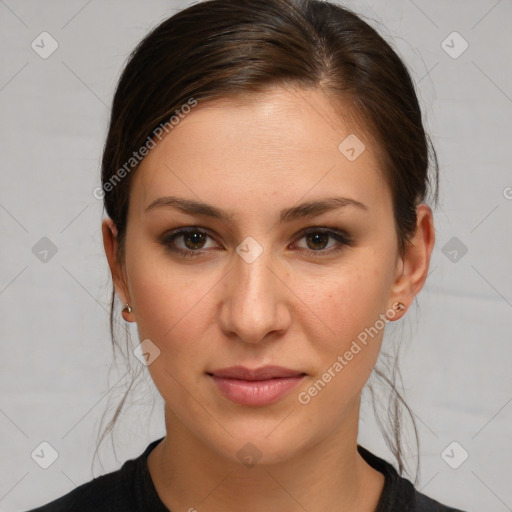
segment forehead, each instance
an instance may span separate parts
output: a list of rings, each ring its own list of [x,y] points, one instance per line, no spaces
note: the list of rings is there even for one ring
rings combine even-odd
[[[140,211],[156,198],[166,194],[183,196],[231,206],[266,209],[272,206],[270,199],[280,200],[281,196],[294,203],[306,195],[309,200],[335,191],[365,202],[388,201],[374,146],[352,117],[336,108],[320,90],[275,88],[263,94],[213,101],[193,107],[144,159],[137,170],[131,184],[130,205]],[[356,159],[349,159],[343,152],[345,139],[359,152],[364,149]]]

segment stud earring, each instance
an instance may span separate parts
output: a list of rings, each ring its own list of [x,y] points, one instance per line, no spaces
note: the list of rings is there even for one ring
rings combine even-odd
[[[131,306],[127,303],[124,307],[122,311],[124,312],[122,313],[126,313],[128,314],[132,312],[132,310]]]
[[[403,303],[399,302],[393,304],[393,309],[398,310],[396,311],[400,311],[404,309],[405,309],[405,305]]]

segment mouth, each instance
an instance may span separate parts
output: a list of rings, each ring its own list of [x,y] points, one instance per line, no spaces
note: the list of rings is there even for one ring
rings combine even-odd
[[[215,384],[218,390],[224,397],[237,404],[257,406],[267,405],[275,402],[282,398],[301,382],[307,373],[278,366],[267,366],[256,369],[250,369],[240,366],[235,366],[212,371],[206,373]]]
[[[241,366],[234,366],[212,371],[213,372],[207,372],[208,374],[216,377],[250,381],[258,381],[279,378],[296,377],[300,375],[305,375],[305,373],[300,371],[290,369],[279,366],[267,366],[256,369],[251,369]]]

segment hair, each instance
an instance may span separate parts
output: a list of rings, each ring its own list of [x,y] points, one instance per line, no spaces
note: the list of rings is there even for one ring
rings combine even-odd
[[[313,0],[207,0],[193,5],[175,14],[151,30],[132,52],[117,84],[103,156],[101,172],[105,209],[117,228],[118,260],[124,261],[125,241],[130,184],[137,167],[131,157],[149,141],[154,141],[159,128],[177,111],[193,99],[200,103],[223,99],[247,98],[249,94],[265,94],[273,86],[315,89],[326,94],[337,114],[350,110],[378,149],[380,167],[391,192],[399,253],[403,254],[417,227],[416,207],[433,191],[434,203],[438,201],[438,161],[431,141],[424,129],[421,110],[410,74],[401,59],[388,43],[362,18],[345,8],[327,1]],[[405,470],[401,433],[401,405],[406,407],[414,427],[419,458],[419,441],[413,414],[396,388],[396,380],[399,373],[396,358],[389,377],[376,367],[373,372],[392,389],[388,413],[391,428],[387,433],[377,417],[387,445],[397,460],[400,474]],[[110,314],[110,326],[113,348],[122,349],[116,339],[114,325],[115,290],[113,286]],[[130,385],[101,439],[112,429],[126,400]],[[370,387],[375,411],[374,392]],[[126,170],[127,161],[133,169]]]

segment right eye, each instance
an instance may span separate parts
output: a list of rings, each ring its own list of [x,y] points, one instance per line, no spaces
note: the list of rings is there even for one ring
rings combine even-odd
[[[181,228],[175,231],[165,234],[160,240],[163,245],[172,251],[185,257],[196,257],[204,254],[205,245],[208,238],[213,239],[208,233],[196,227],[190,227],[185,229]]]

